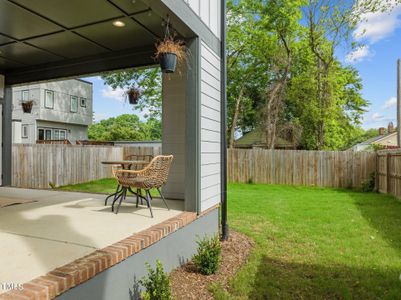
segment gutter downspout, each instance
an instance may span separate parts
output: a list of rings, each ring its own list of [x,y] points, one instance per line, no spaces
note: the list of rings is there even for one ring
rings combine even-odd
[[[222,0],[221,15],[221,218],[222,240],[227,240],[229,235],[229,228],[227,222],[227,155],[226,122],[227,99],[226,86],[227,82],[226,57],[226,0]]]

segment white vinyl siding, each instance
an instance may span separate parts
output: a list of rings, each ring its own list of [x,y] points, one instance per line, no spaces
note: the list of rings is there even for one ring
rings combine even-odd
[[[54,92],[49,90],[45,90],[45,97],[44,104],[45,108],[52,109],[54,108]]]
[[[221,76],[220,71],[220,59],[217,54],[212,51],[206,44],[202,42],[201,47],[201,138],[201,143],[200,147],[201,157],[201,191],[200,195],[201,199],[201,210],[204,211],[216,204],[220,203],[221,183],[220,160],[220,132],[221,120],[220,111],[221,89],[220,80]]]
[[[163,189],[163,192],[167,198],[180,199],[184,199],[185,195],[185,141],[186,137],[185,116],[185,109],[187,82],[185,74],[181,74],[176,73],[169,76],[163,76],[163,89],[162,87],[163,99],[169,99],[163,102],[162,119],[162,150],[164,154],[173,154],[174,158],[166,185]]]
[[[216,37],[220,38],[221,18],[221,0],[184,0],[194,12],[194,13],[198,15],[201,19],[210,29]]]

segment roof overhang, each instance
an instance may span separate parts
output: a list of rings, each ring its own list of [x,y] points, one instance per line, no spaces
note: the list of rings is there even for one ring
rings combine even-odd
[[[174,12],[160,0],[84,0],[0,0],[0,73],[6,75],[6,84],[13,84],[103,72],[115,69],[146,66],[155,64],[153,57],[155,42],[164,36],[164,21],[167,15],[171,16],[172,24],[180,37],[187,39],[195,36],[194,32],[183,22],[175,16]],[[121,21],[126,25],[118,28],[112,24],[117,20]]]

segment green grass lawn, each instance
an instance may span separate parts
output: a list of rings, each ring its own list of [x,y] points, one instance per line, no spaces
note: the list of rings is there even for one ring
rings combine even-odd
[[[401,299],[401,203],[392,196],[343,190],[286,186],[230,184],[228,193],[229,201],[229,222],[231,229],[243,232],[255,240],[256,246],[247,264],[232,281],[229,296],[216,287],[215,298],[247,299]]]
[[[80,184],[70,185],[58,187],[56,189],[58,190],[67,191],[84,192],[93,193],[110,194],[115,193],[117,185],[117,180],[114,178],[105,178],[100,180],[92,181]],[[151,195],[157,197],[159,197],[157,190],[151,190]]]
[[[401,202],[390,196],[373,193],[364,193],[348,190],[343,190],[286,186],[230,184],[228,192],[229,202],[229,223],[232,230],[243,232],[255,240],[256,245],[248,262],[231,282],[230,294],[225,293],[216,286],[214,290],[216,298],[231,299],[401,299]],[[117,182],[113,179],[104,179],[77,185],[61,187],[60,190],[108,193],[114,192]]]
[[[80,184],[71,185],[63,186],[57,188],[58,190],[71,191],[82,192],[97,193],[110,194],[115,192],[116,190],[117,183],[116,179],[112,178],[104,178],[106,179],[95,180],[97,181],[92,181]]]

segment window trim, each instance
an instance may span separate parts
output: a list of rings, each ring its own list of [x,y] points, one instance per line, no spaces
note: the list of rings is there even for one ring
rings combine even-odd
[[[54,91],[50,90],[45,90],[45,96],[44,103],[44,107],[48,109],[54,109]],[[47,104],[48,104],[47,102],[48,98],[48,94],[49,92],[52,96],[52,106],[48,106]]]
[[[21,100],[24,101],[28,101],[29,99],[29,90],[21,90]],[[24,99],[24,94],[27,94],[27,99]]]
[[[63,132],[64,134],[64,139],[57,139],[60,140],[64,140],[68,139],[68,129],[57,128],[49,127],[38,127],[37,130],[38,135],[37,140],[40,140],[40,131],[43,131],[43,140],[56,140],[56,132],[57,130],[60,138],[60,133]],[[48,139],[46,137],[46,132],[50,132],[50,137],[52,138]]]
[[[80,97],[80,106],[86,108],[87,106],[87,98],[84,97]]]
[[[29,129],[27,124],[25,124],[21,126],[21,138],[28,138],[29,132],[29,130],[27,129]]]
[[[70,96],[70,112],[75,113],[77,113],[79,108],[79,97],[77,96]],[[76,111],[73,110],[73,102],[74,98],[76,101]]]

